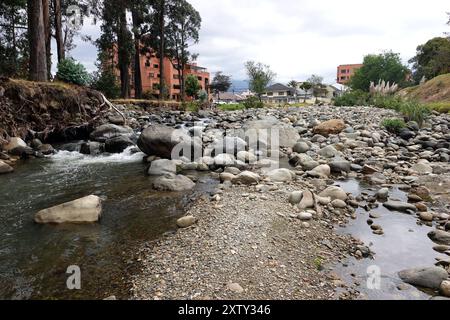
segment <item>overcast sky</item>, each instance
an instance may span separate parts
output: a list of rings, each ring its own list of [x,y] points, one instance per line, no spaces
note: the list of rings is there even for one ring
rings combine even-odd
[[[356,0],[189,0],[201,14],[203,20],[199,44],[192,47],[193,52],[199,53],[198,64],[208,68],[210,72],[222,71],[230,75],[236,80],[246,80],[244,62],[248,60],[259,61],[269,65],[277,74],[277,81],[304,80],[312,74],[322,75],[329,84],[335,82],[336,67],[340,64],[361,63],[364,55],[389,50],[400,53],[405,63],[414,55],[417,46],[436,36],[442,36],[450,27],[446,25],[447,17],[446,12],[450,12],[450,0],[378,0],[374,1]],[[95,69],[96,49],[88,44],[77,41],[78,46],[72,53],[73,57],[81,61],[91,71]],[[97,36],[99,27],[87,24],[82,32]]]

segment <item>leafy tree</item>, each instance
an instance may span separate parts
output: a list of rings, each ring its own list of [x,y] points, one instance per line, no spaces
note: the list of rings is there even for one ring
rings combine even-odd
[[[116,76],[111,68],[109,68],[97,73],[94,76],[92,87],[94,89],[100,91],[108,98],[113,99],[117,99],[120,95],[120,87],[117,83]]]
[[[292,80],[288,83],[288,87],[290,87],[294,89],[297,89],[298,87],[298,82],[294,80]]]
[[[313,88],[313,84],[309,83],[311,82],[305,81],[307,82],[303,82],[300,86],[300,90],[301,88],[305,93],[304,97],[304,101],[306,104],[307,95],[309,91]]]
[[[200,85],[198,80],[197,77],[191,74],[186,77],[185,85],[186,89],[186,94],[190,97],[196,98],[198,94],[201,89],[201,85]]]
[[[0,3],[0,74],[7,76],[20,76],[25,77],[28,71],[28,51],[27,28],[26,0],[5,0]]]
[[[134,46],[131,32],[130,31],[127,26],[127,10],[128,2],[117,0],[112,0],[108,1],[104,1],[101,13],[102,23],[101,27],[102,33],[100,37],[96,42],[100,50],[109,54],[110,61],[114,64],[115,61],[114,52],[117,52],[117,65],[120,74],[121,96],[123,98],[128,98],[130,91],[130,77],[129,72]]]
[[[313,89],[313,93],[314,97],[317,97],[322,95],[326,90],[326,86],[324,85],[323,84],[323,77],[316,75],[312,75],[307,81],[311,86],[310,90],[311,89]]]
[[[373,54],[365,56],[363,67],[357,70],[351,79],[349,85],[353,89],[357,89],[365,91],[369,91],[371,81],[377,84],[379,80],[384,80],[391,83],[395,82],[401,86],[405,86],[407,81],[407,76],[409,72],[408,68],[402,64],[401,59],[399,54],[389,51],[374,56]]]
[[[199,39],[199,32],[201,25],[201,18],[199,13],[191,4],[184,0],[174,0],[169,3],[168,16],[168,24],[166,30],[167,55],[171,58],[171,62],[177,71],[180,81],[181,100],[184,101],[185,91],[185,76],[186,64],[191,60],[195,60],[197,56],[189,51],[189,47],[193,44],[198,43]]]
[[[430,40],[424,44],[417,47],[417,55],[408,62],[413,63],[413,77],[415,82],[419,83],[424,76],[428,80],[443,74],[450,73],[450,39],[441,37],[437,37]]]
[[[218,71],[215,75],[212,82],[211,83],[210,87],[213,92],[217,95],[219,100],[220,100],[220,92],[227,92],[231,86],[232,85],[231,81],[231,77],[227,75],[224,75],[222,71]]]
[[[257,63],[253,61],[249,61],[245,63],[245,65],[247,74],[249,78],[249,87],[251,91],[255,92],[261,103],[262,101],[262,95],[265,91],[267,86],[273,81],[276,75],[273,71],[271,71],[270,67],[261,63]]]

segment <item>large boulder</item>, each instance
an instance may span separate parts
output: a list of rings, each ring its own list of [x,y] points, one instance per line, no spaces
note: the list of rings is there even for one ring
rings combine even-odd
[[[260,180],[260,178],[258,174],[248,171],[244,171],[232,179],[232,183],[235,184],[239,184],[248,185],[257,184]]]
[[[430,267],[428,268],[418,268],[406,270],[399,272],[399,277],[405,282],[412,285],[424,288],[434,289],[435,290],[439,289],[442,282],[448,278],[448,274],[446,270],[442,268],[438,267]]]
[[[9,152],[11,150],[15,149],[19,147],[27,147],[27,144],[20,138],[16,137],[12,137],[11,139],[10,137],[9,143],[4,146],[3,147],[4,150]]]
[[[410,211],[415,212],[417,211],[417,207],[412,204],[407,203],[398,201],[388,201],[383,204],[383,206],[390,210],[398,211],[402,212],[406,212]]]
[[[332,134],[338,134],[342,132],[346,127],[346,125],[344,121],[340,119],[334,119],[322,123],[317,126],[313,129],[313,133],[315,134],[319,134],[323,136],[328,136]]]
[[[334,146],[330,145],[323,148],[317,152],[319,155],[325,158],[333,158],[339,155],[340,153],[339,151],[334,148]]]
[[[69,223],[92,223],[98,221],[101,215],[102,210],[101,201],[99,197],[92,195],[69,202],[46,209],[40,211],[34,216],[34,221],[41,224],[48,223],[54,224]]]
[[[338,199],[344,201],[346,201],[348,197],[346,193],[342,188],[335,186],[330,186],[319,194],[319,197],[326,198],[331,198],[329,199],[334,200]]]
[[[211,155],[216,156],[214,155],[225,154],[231,154],[236,156],[239,152],[244,151],[246,151],[247,145],[247,143],[242,139],[238,137],[228,137],[228,136],[221,139],[220,139],[214,143],[211,147]]]
[[[112,124],[104,124],[95,129],[90,135],[90,138],[95,141],[100,142],[106,142],[106,140],[116,137],[120,136],[124,136],[129,138],[133,136],[134,134],[133,130],[131,128],[127,127],[120,126]]]
[[[3,174],[12,172],[15,170],[12,167],[1,160],[0,161],[0,174]]]
[[[92,156],[98,155],[104,152],[105,147],[103,143],[92,141],[88,141],[90,142],[85,142],[81,144],[79,152],[86,155],[94,155]]]
[[[349,161],[345,160],[335,160],[329,163],[329,164],[332,173],[335,173],[339,174],[343,172],[350,172],[351,170],[351,164]]]
[[[448,232],[441,230],[437,229],[428,233],[428,237],[433,241],[440,244],[450,245],[450,232]]]
[[[271,145],[271,135],[277,131],[279,138],[279,147],[287,147],[292,148],[300,138],[300,136],[296,128],[288,124],[280,122],[276,117],[270,116],[266,116],[259,120],[253,120],[246,122],[243,126],[243,130],[238,133],[239,137],[243,139],[248,138],[250,142],[249,148],[253,148],[256,149],[255,142],[258,142],[260,147],[263,146],[269,149],[274,149]]]
[[[236,160],[234,156],[230,154],[219,154],[214,157],[214,165],[221,167],[227,166],[231,166],[235,164]]]
[[[135,145],[128,137],[124,136],[117,136],[106,140],[105,145],[105,151],[109,153],[121,153],[126,149],[131,146]]]
[[[173,191],[178,192],[190,190],[194,188],[196,184],[192,180],[185,176],[181,175],[166,175],[159,177],[154,181],[152,185],[155,190],[164,191]]]
[[[273,182],[287,182],[292,181],[295,177],[295,173],[287,169],[276,169],[267,173],[267,177]]]
[[[196,140],[191,138],[187,133],[182,130],[169,127],[162,125],[154,125],[145,129],[140,136],[137,142],[137,144],[141,151],[148,155],[153,155],[161,158],[170,159],[172,158],[172,153],[177,154],[174,156],[189,156],[182,151],[191,152],[190,157],[191,161],[195,152],[201,156],[202,148],[201,144]]]
[[[153,160],[148,171],[148,174],[152,176],[160,176],[168,174],[176,174],[177,172],[177,166],[174,160],[161,159],[161,160]]]

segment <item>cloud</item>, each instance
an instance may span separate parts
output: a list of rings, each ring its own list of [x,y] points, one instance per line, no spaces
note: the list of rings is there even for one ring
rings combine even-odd
[[[364,55],[389,50],[400,53],[405,63],[414,55],[417,46],[436,36],[441,36],[450,29],[445,23],[447,18],[446,13],[450,8],[447,0],[433,0],[429,6],[418,0],[381,0],[375,1],[347,0],[341,1],[321,0],[189,0],[200,13],[203,21],[199,43],[192,47],[193,52],[199,53],[199,64],[208,68],[211,72],[222,71],[231,75],[235,80],[246,79],[244,64],[247,60],[260,61],[271,66],[279,81],[286,82],[292,79],[303,80],[313,74],[322,75],[326,81],[331,83],[335,81],[336,67],[340,64],[362,62]],[[80,60],[91,70],[95,69],[96,47],[78,42],[78,47],[71,55]],[[99,35],[99,27],[86,26],[91,35]]]

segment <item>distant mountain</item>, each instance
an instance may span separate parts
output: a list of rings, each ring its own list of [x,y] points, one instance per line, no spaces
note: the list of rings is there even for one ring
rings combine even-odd
[[[232,80],[232,85],[229,90],[228,92],[241,93],[248,90],[248,81],[246,80]]]

